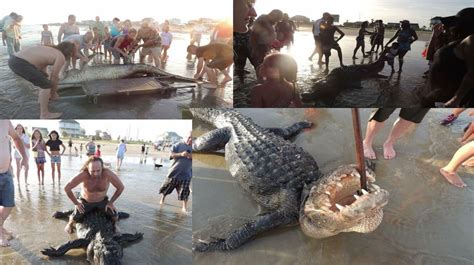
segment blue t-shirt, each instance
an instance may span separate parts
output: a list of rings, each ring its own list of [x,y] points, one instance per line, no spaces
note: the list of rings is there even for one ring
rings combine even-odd
[[[192,176],[192,160],[184,157],[180,157],[173,160],[168,174],[168,178],[174,178],[178,180],[190,180]],[[187,150],[188,153],[192,153],[192,146],[188,145],[183,142],[181,142],[174,145],[171,150],[172,153],[180,153]]]

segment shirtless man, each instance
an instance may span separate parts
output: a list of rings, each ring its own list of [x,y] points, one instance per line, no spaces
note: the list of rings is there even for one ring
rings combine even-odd
[[[153,57],[154,61],[156,67],[161,67],[161,38],[157,30],[152,25],[151,21],[148,19],[144,19],[141,26],[138,31],[136,39],[131,46],[136,48],[129,54],[132,54],[141,47],[143,47],[140,53],[140,63],[144,63],[146,55],[150,55]],[[143,43],[139,45],[136,44],[143,40]]]
[[[39,87],[40,119],[50,119],[59,118],[62,113],[53,113],[48,111],[48,103],[50,98],[54,100],[58,98],[57,90],[59,79],[59,74],[65,65],[66,59],[71,57],[74,51],[74,45],[67,42],[52,47],[46,46],[34,46],[26,48],[17,53],[9,59],[8,64],[11,70],[16,74]],[[46,72],[47,66],[52,66],[51,72],[48,79],[48,75]]]
[[[263,61],[266,55],[271,51],[273,43],[277,40],[276,37],[276,33],[274,27],[276,23],[282,20],[283,16],[283,11],[275,9],[268,14],[260,15],[255,21],[252,27],[252,30],[250,34],[250,44],[252,51],[252,56],[254,61],[256,65],[260,65]]]
[[[204,74],[207,74],[210,83],[217,86],[218,82],[216,74],[213,69],[219,69],[225,76],[220,85],[223,86],[228,82],[232,80],[230,76],[227,68],[233,63],[233,51],[232,46],[226,44],[218,43],[212,43],[199,47],[192,45],[188,46],[187,51],[189,53],[195,55],[198,60],[195,76],[193,77],[197,79],[203,77]]]
[[[23,143],[20,137],[16,132],[9,120],[0,120],[0,247],[4,247],[9,246],[9,242],[13,237],[12,233],[8,231],[4,228],[4,224],[15,204],[14,197],[14,187],[11,169],[11,154],[9,146],[10,137],[12,139],[22,158],[21,159],[20,165],[28,169],[28,159],[22,159],[27,157]]]
[[[92,46],[92,42],[94,38],[94,35],[92,31],[88,31],[83,35],[77,34],[71,35],[68,37],[63,39],[63,42],[69,42],[74,44],[75,46],[75,51],[73,55],[72,54],[71,62],[74,70],[75,68],[76,70],[76,60],[80,58],[80,65],[81,69],[89,62],[89,58],[87,57],[88,53],[88,51]],[[70,63],[68,63],[69,67]]]
[[[76,222],[80,222],[84,215],[94,210],[104,210],[111,218],[115,223],[118,219],[118,213],[113,203],[115,202],[124,190],[124,186],[118,176],[110,170],[105,168],[102,159],[97,157],[90,157],[83,166],[80,173],[71,179],[66,185],[64,189],[66,193],[75,206],[75,210],[71,215],[68,223],[65,228],[66,233],[73,233],[73,224]],[[82,184],[81,194],[81,198],[77,199],[71,190],[80,184]],[[110,201],[107,196],[107,192],[110,184],[117,188]]]
[[[422,91],[423,96],[422,105],[429,107],[434,106],[436,102],[443,102],[445,107],[461,107],[474,105],[474,12],[474,8],[465,8],[457,13],[455,16],[441,18],[448,44],[438,49],[434,55],[434,59],[429,73],[428,80],[427,91]]]
[[[73,15],[69,15],[68,18],[68,22],[61,25],[61,26],[58,33],[58,43],[62,43],[61,42],[63,38],[61,37],[64,37],[64,39],[72,35],[80,33],[79,28],[75,23],[76,21],[76,17]]]

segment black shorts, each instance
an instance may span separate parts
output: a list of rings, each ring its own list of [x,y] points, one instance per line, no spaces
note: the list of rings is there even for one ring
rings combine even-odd
[[[233,63],[233,58],[227,58],[229,59],[221,58],[218,58],[214,59],[206,65],[209,67],[215,69],[224,70],[228,67]]]
[[[403,119],[417,124],[421,122],[429,110],[429,108],[401,108],[400,112],[399,117]],[[386,121],[395,110],[395,108],[381,108],[374,110],[370,116],[369,121],[374,120],[378,122],[382,122]]]
[[[321,45],[321,40],[320,36],[313,35],[315,42],[316,45],[319,46]]]
[[[34,65],[23,59],[12,55],[9,60],[8,64],[10,68],[14,73],[30,82],[34,85],[39,87],[43,89],[51,89],[52,87],[51,81],[48,78],[47,74],[35,67]]]
[[[86,214],[95,210],[103,210],[105,213],[105,209],[108,202],[109,202],[108,197],[105,197],[103,201],[99,202],[92,203],[88,202],[83,198],[78,199],[84,206],[84,213],[80,213],[77,209],[74,210],[70,217],[71,218],[76,222],[81,222],[85,214]],[[118,212],[115,212],[107,208],[106,215],[112,218],[118,218]]]
[[[336,49],[336,50],[340,49],[340,47],[338,43],[339,42],[334,41],[331,43],[326,45],[325,43],[322,47],[322,53],[324,54],[331,55],[331,49]]]
[[[168,178],[163,184],[158,192],[164,194],[162,195],[167,195],[173,192],[175,188],[178,192],[178,199],[182,201],[187,200],[189,196],[190,192],[190,184],[191,180],[177,180],[174,178]]]

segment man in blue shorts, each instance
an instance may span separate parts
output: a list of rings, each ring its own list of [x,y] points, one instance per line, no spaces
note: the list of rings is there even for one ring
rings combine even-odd
[[[0,247],[5,247],[10,245],[8,241],[12,239],[13,237],[12,233],[8,231],[4,228],[4,224],[15,204],[14,199],[14,187],[11,169],[11,153],[9,141],[12,139],[17,150],[19,151],[22,158],[20,164],[26,168],[28,168],[27,159],[22,159],[27,157],[23,143],[20,137],[15,131],[10,121],[8,120],[0,120]]]

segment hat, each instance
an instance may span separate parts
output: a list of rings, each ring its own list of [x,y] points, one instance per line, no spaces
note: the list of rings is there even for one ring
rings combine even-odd
[[[403,20],[401,21],[400,22],[400,23],[405,24],[409,24],[411,23],[407,20]]]
[[[440,18],[442,24],[443,24],[449,27],[463,21],[469,23],[473,23],[474,25],[474,7],[469,7],[471,8],[465,8],[458,12],[456,15],[452,16],[444,17]]]

